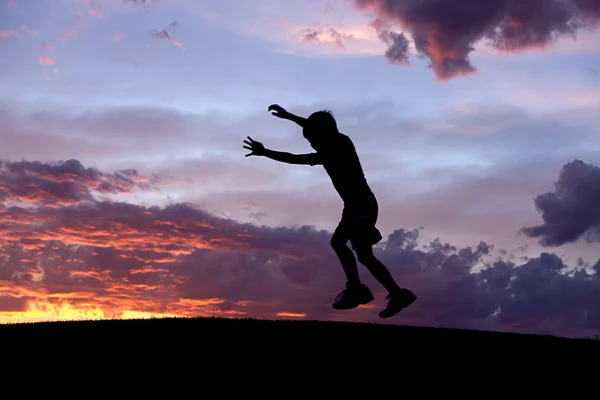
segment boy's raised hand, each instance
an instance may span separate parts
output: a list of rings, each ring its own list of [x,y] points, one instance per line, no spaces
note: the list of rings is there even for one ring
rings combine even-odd
[[[287,111],[282,107],[277,104],[273,104],[268,107],[268,111],[273,111],[271,114],[277,117],[282,118],[286,118],[290,115],[288,111]]]
[[[247,139],[249,140],[245,140],[243,141],[246,145],[242,147],[249,150],[252,152],[245,155],[246,157],[251,156],[263,156],[265,152],[265,149],[262,143],[255,141],[250,137],[248,135]]]

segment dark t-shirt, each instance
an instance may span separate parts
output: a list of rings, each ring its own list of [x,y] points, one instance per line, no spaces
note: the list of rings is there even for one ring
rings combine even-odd
[[[317,152],[308,154],[311,166],[318,165],[323,165],[331,180],[336,190],[346,205],[351,205],[363,203],[372,192],[364,175],[360,161],[353,143],[349,137],[343,134],[339,133],[321,149]]]

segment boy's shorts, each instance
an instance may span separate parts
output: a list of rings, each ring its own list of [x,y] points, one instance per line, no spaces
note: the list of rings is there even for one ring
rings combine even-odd
[[[346,243],[349,239],[353,249],[371,247],[383,239],[379,230],[375,227],[378,216],[378,204],[375,196],[371,194],[362,202],[358,204],[344,205],[341,220],[333,233],[335,238]]]

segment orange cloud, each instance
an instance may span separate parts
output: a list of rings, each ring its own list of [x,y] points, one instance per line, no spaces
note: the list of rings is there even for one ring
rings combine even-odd
[[[286,317],[299,318],[303,318],[307,316],[305,313],[299,313],[283,312],[279,312],[275,314],[275,315],[279,317]]]
[[[47,319],[126,318],[157,316],[247,315],[243,305],[258,304],[266,308],[263,315],[275,315],[275,305],[268,302],[255,303],[251,298],[238,299],[240,305],[235,305],[214,292],[214,284],[197,275],[187,267],[198,263],[203,251],[227,252],[231,255],[264,251],[281,260],[299,260],[304,251],[283,235],[272,238],[231,221],[220,219],[188,205],[175,205],[164,208],[135,206],[131,204],[98,200],[92,194],[93,190],[101,193],[128,192],[134,186],[144,190],[154,180],[129,170],[109,174],[84,167],[74,159],[68,162],[47,164],[34,162],[0,162],[0,311],[0,320],[6,322],[31,321]]]
[[[48,57],[46,56],[42,56],[38,57],[38,62],[43,65],[54,65],[54,61]]]

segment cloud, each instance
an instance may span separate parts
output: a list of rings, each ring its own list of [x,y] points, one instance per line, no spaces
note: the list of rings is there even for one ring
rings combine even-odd
[[[160,31],[153,31],[154,38],[165,39],[169,41],[175,45],[179,47],[183,46],[183,43],[177,39],[172,36],[173,35],[168,32],[171,31],[176,31],[179,27],[179,25],[177,21],[172,21],[168,26]]]
[[[42,56],[38,57],[38,62],[43,65],[53,65],[55,64],[53,60],[46,56]]]
[[[31,33],[32,35],[37,36],[39,33],[39,31],[35,29],[31,29],[27,26],[26,25],[22,25],[21,28],[22,31]]]
[[[398,64],[409,65],[409,42],[406,36],[402,33],[397,33],[391,30],[389,25],[388,25],[380,19],[378,19],[369,24],[376,29],[379,39],[383,41],[388,47],[385,54],[386,59],[393,64]]]
[[[14,1],[9,1],[8,3],[8,7],[16,7],[17,3]]]
[[[540,243],[545,246],[559,246],[582,239],[588,242],[600,242],[600,167],[588,164],[580,160],[576,160],[564,165],[555,186],[555,191],[539,195],[535,200],[536,209],[542,214],[543,224],[536,226],[521,229],[527,236],[540,238]]]
[[[65,44],[77,36],[82,29],[88,27],[88,23],[85,20],[85,12],[81,11],[77,11],[67,29],[63,31],[62,35],[60,40],[62,44]]]
[[[54,206],[58,205],[76,203],[83,201],[92,201],[96,198],[93,193],[106,194],[128,193],[135,188],[142,189],[151,189],[151,184],[147,178],[140,176],[136,170],[124,170],[109,174],[102,173],[96,169],[83,167],[79,161],[73,159],[52,164],[47,163],[20,161],[21,162],[0,160],[0,199],[5,202],[13,201]]]
[[[92,1],[89,6],[88,14],[93,17],[100,18],[103,16],[103,10],[101,4],[95,1]]]
[[[126,37],[126,34],[122,32],[116,32],[111,38],[111,40],[115,42],[119,42],[120,41]]]
[[[16,35],[17,33],[16,31],[12,30],[8,30],[0,32],[0,37],[4,40]]]
[[[360,309],[344,312],[334,311],[329,303],[344,284],[343,272],[329,245],[330,233],[309,227],[266,227],[218,217],[192,204],[176,203],[162,207],[137,205],[105,198],[90,199],[90,193],[102,187],[106,194],[131,190],[140,178],[134,173],[108,173],[83,166],[76,160],[56,164],[27,161],[4,162],[0,179],[0,320],[47,318],[53,314],[71,319],[81,317],[127,317],[159,315],[239,315],[270,318],[274,317],[369,321],[375,319],[385,292],[362,268],[362,275],[377,297],[376,302]],[[402,286],[411,288],[420,298],[395,321],[402,324],[543,333],[583,337],[600,330],[600,280],[597,273],[600,264],[569,267],[555,254],[545,253],[518,264],[492,256],[493,245],[481,242],[464,249],[436,239],[426,244],[419,244],[420,230],[396,229],[376,250],[376,254],[390,269]],[[27,205],[11,204],[10,199],[29,199]]]
[[[463,245],[474,240],[485,240],[511,250],[525,242],[537,248],[536,240],[518,234],[520,228],[537,224],[539,216],[531,205],[535,196],[550,189],[556,174],[563,164],[576,158],[596,159],[600,148],[594,148],[596,112],[589,121],[589,130],[580,114],[569,111],[567,123],[556,109],[546,114],[535,113],[499,103],[484,104],[460,100],[432,114],[431,109],[422,115],[406,112],[402,103],[364,102],[353,106],[331,105],[346,131],[356,143],[368,178],[381,202],[381,227],[387,234],[401,224],[412,226],[426,225],[428,233],[452,238],[455,244]],[[295,126],[271,124],[269,113],[261,109],[246,118],[237,118],[217,112],[187,113],[164,107],[98,107],[90,110],[70,109],[49,102],[41,106],[6,101],[0,112],[0,139],[4,137],[0,158],[17,156],[33,159],[68,159],[72,153],[83,163],[118,169],[131,167],[175,178],[165,181],[162,194],[139,193],[138,200],[148,204],[163,204],[171,199],[187,201],[239,221],[255,221],[260,216],[260,224],[293,226],[297,224],[309,224],[329,229],[334,226],[339,215],[339,200],[324,170],[281,165],[276,168],[271,160],[244,158],[240,143],[247,133],[271,148],[295,152],[311,151]],[[572,261],[574,255],[591,258],[581,250],[570,246],[560,254]],[[317,106],[289,107],[304,116]],[[564,99],[570,91],[561,88]],[[252,204],[257,204],[255,209],[245,210]],[[240,125],[246,130],[240,137]],[[377,132],[375,137],[364,132]],[[398,148],[404,149],[398,158]]]
[[[312,29],[308,28],[302,30],[300,32],[304,41],[313,42],[330,42],[334,44],[336,48],[340,49],[344,49],[345,47],[343,40],[350,40],[354,39],[354,35],[350,34],[342,33],[333,28],[325,29]]]
[[[522,1],[502,0],[479,1],[475,0],[435,0],[431,1],[409,0],[352,0],[353,4],[360,10],[371,12],[390,25],[398,25],[409,33],[413,40],[419,56],[427,58],[438,80],[447,81],[455,77],[470,75],[476,71],[469,58],[476,43],[482,40],[489,42],[495,49],[510,52],[517,52],[535,48],[544,48],[552,44],[561,37],[576,35],[582,29],[593,26],[600,20],[600,0],[575,0],[559,1],[537,0]],[[385,36],[381,38],[393,49],[399,44]],[[404,49],[401,38],[400,49]],[[397,50],[388,50],[393,53]]]
[[[136,158],[151,152],[159,157],[166,152],[181,152],[182,144],[189,146],[190,141],[198,138],[198,131],[202,132],[202,140],[210,140],[214,143],[222,143],[232,138],[223,138],[223,129],[218,121],[214,122],[214,116],[182,113],[172,109],[160,107],[119,107],[97,108],[78,112],[62,108],[55,104],[48,104],[40,108],[12,102],[1,102],[0,124],[3,128],[0,132],[3,145],[0,149],[0,157],[12,157],[15,153],[30,158],[46,157],[53,158],[67,158],[73,153],[79,156],[92,156],[95,161],[101,158],[122,156],[127,154],[127,158]]]

